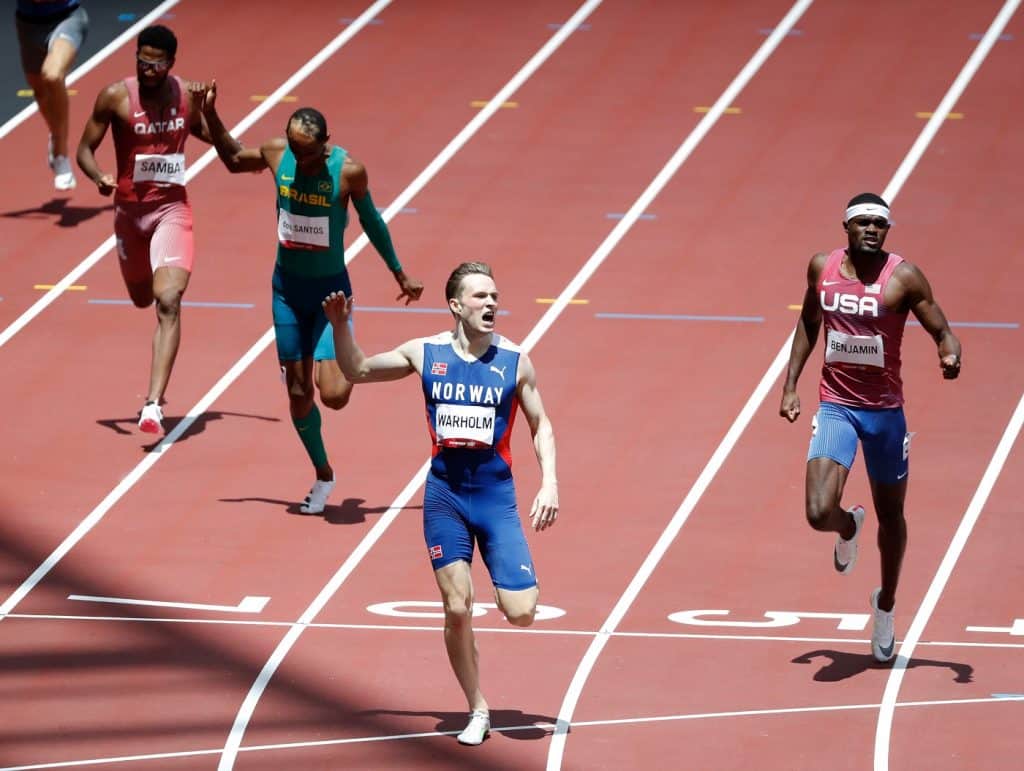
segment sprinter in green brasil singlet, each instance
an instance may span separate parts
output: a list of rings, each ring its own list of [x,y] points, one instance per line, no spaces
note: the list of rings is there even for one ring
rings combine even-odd
[[[407,303],[420,298],[424,286],[405,274],[395,253],[388,230],[369,194],[366,169],[338,146],[330,145],[325,118],[313,108],[300,108],[289,118],[286,137],[273,138],[257,148],[245,148],[225,129],[215,110],[216,87],[214,83],[205,95],[203,111],[220,158],[231,173],[269,169],[276,175],[278,248],[273,278],[273,310],[278,356],[286,380],[292,421],[316,471],[316,481],[299,509],[303,513],[321,513],[335,484],[335,473],[328,460],[321,433],[321,416],[314,399],[314,380],[324,406],[338,410],[347,404],[353,386],[344,378],[335,357],[332,329],[323,311],[321,300],[332,292],[352,293],[344,258],[343,235],[347,220],[347,203],[351,199],[366,234],[394,276]]]

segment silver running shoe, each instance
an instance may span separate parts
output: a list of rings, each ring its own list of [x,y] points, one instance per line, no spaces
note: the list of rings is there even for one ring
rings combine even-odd
[[[881,589],[877,588],[871,593],[870,602],[873,613],[873,626],[871,640],[872,654],[877,661],[882,663],[890,661],[894,655],[895,640],[894,627],[894,609],[890,611],[881,610],[878,606],[878,599]]]
[[[865,516],[865,508],[860,505],[856,505],[847,511],[853,516],[855,524],[855,535],[848,541],[838,535],[834,549],[834,567],[840,574],[847,574],[851,572],[857,559],[858,549],[857,542]]]

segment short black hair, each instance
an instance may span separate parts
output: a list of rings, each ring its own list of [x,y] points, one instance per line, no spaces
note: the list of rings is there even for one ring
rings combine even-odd
[[[290,117],[286,126],[286,132],[288,127],[293,122],[299,123],[302,127],[305,133],[309,134],[315,140],[321,141],[327,138],[328,134],[326,120],[322,113],[311,107],[303,107],[295,111]]]
[[[883,206],[888,209],[889,205],[882,197],[874,193],[861,193],[852,198],[847,205],[847,208],[860,204],[865,203],[877,204]]]
[[[158,49],[167,53],[168,57],[172,59],[175,57],[177,48],[177,39],[173,32],[165,26],[161,25],[154,25],[146,28],[141,31],[138,37],[137,51],[144,46],[148,46]]]

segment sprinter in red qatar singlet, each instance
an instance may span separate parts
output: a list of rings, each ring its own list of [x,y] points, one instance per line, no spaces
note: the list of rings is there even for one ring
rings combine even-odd
[[[192,213],[185,189],[185,142],[190,134],[211,142],[199,105],[207,84],[188,82],[170,74],[178,43],[171,30],[159,25],[145,28],[139,35],[136,56],[136,76],[112,84],[100,92],[78,147],[78,165],[104,195],[114,194],[116,249],[120,268],[131,302],[142,309],[156,303],[158,324],[154,340],[149,386],[139,419],[139,429],[151,433],[162,432],[162,402],[180,340],[180,305],[192,271],[194,254]],[[116,177],[101,170],[94,154],[109,127],[112,131],[117,163]]]
[[[921,270],[882,248],[891,224],[889,206],[880,196],[867,192],[850,200],[843,221],[848,247],[813,256],[810,263],[800,320],[795,331],[779,413],[792,423],[801,414],[796,382],[825,323],[825,352],[820,388],[820,407],[812,423],[812,435],[807,460],[805,510],[808,523],[816,530],[838,533],[833,552],[833,567],[842,574],[851,572],[857,557],[857,543],[865,518],[864,506],[841,507],[840,500],[859,443],[863,449],[878,525],[878,544],[881,556],[881,586],[869,597],[874,623],[871,640],[872,655],[881,663],[895,656],[894,608],[896,591],[907,539],[904,506],[909,468],[910,436],[903,411],[900,350],[907,313],[912,312],[936,343],[940,367],[946,380],[958,377],[961,349]]]

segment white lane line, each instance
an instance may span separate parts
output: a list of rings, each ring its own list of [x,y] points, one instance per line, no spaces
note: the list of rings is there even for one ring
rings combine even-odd
[[[261,613],[271,597],[259,596],[246,596],[235,606],[224,605],[178,602],[146,600],[71,594],[67,599],[76,601],[143,606],[232,613]]]
[[[626,726],[692,720],[753,717],[878,709],[880,705],[876,703],[766,709],[684,714],[580,721],[572,723],[572,729],[613,726]],[[453,730],[331,739],[247,746],[239,751],[245,753],[306,749],[346,745],[434,738],[457,735],[458,730]],[[215,755],[220,749],[199,750],[110,757],[47,763],[0,768],[0,771],[38,771],[45,769],[66,768],[127,762],[160,760]],[[899,708],[912,708],[1024,702],[1024,695],[1003,694],[990,697],[904,702],[897,704]],[[539,721],[531,724],[491,727],[493,733],[510,733],[524,731],[553,731],[555,724]]]
[[[101,63],[124,44],[134,39],[141,30],[152,23],[177,4],[181,0],[166,0],[125,30],[122,33],[70,73],[66,79],[66,84],[70,86],[81,78]],[[0,140],[39,110],[34,100],[32,102],[3,124],[0,128]]]
[[[556,729],[549,746],[547,771],[556,771],[561,765],[572,716],[585,683],[602,650],[701,496],[715,475],[774,382],[787,357],[787,341],[722,442],[606,620],[599,635],[593,640],[574,674],[559,711]],[[650,185],[637,200],[594,255],[602,259],[649,207],[657,195],[758,71],[814,0],[798,0],[717,100]],[[583,281],[573,281],[559,297],[552,309],[562,310],[582,287]]]
[[[905,638],[902,642],[884,691],[875,737],[874,752],[874,771],[887,771],[894,705],[915,644],[920,637],[985,502],[1020,427],[1020,419],[1024,414],[1023,397],[970,504]],[[1007,0],[929,120],[907,157],[901,165],[883,196],[890,204],[921,156],[995,44],[1022,0]],[[1013,437],[1006,443],[1015,422]]]
[[[281,98],[288,94],[366,26],[390,4],[393,0],[377,0],[328,44],[290,77],[230,131],[237,138],[278,104]],[[111,235],[81,262],[0,333],[0,348],[61,295],[83,275],[109,253],[115,244],[115,237]],[[186,170],[186,184],[218,157],[214,148],[210,148],[193,164]]]
[[[30,620],[140,623],[196,624],[272,627],[292,627],[295,621],[251,620],[220,618],[206,619],[194,618],[113,616],[56,614],[10,613],[6,618]],[[862,646],[871,641],[867,638],[805,637],[761,635],[744,635],[656,632],[612,632],[612,638],[665,639],[772,642],[825,644]],[[428,632],[434,634],[443,630],[443,625],[369,624],[314,622],[306,625],[307,629],[355,631],[369,631]],[[473,632],[484,633],[560,636],[595,636],[601,634],[600,630],[546,629],[510,627],[475,627]],[[919,641],[919,646],[1013,649],[1024,649],[1024,643],[1006,643],[951,641]]]
[[[386,530],[422,484],[429,467],[429,460],[422,465],[388,509],[378,520],[288,632],[271,655],[248,692],[230,729],[217,771],[227,771],[232,768],[246,729],[257,704],[277,668],[303,632]],[[508,82],[381,215],[388,221],[407,204],[469,140],[565,41],[603,0],[586,0],[573,15]],[[560,310],[556,302],[541,318],[534,332],[550,317],[555,317]],[[363,233],[354,243],[353,252],[365,246],[369,241]],[[521,347],[528,352],[539,336],[531,334]]]

